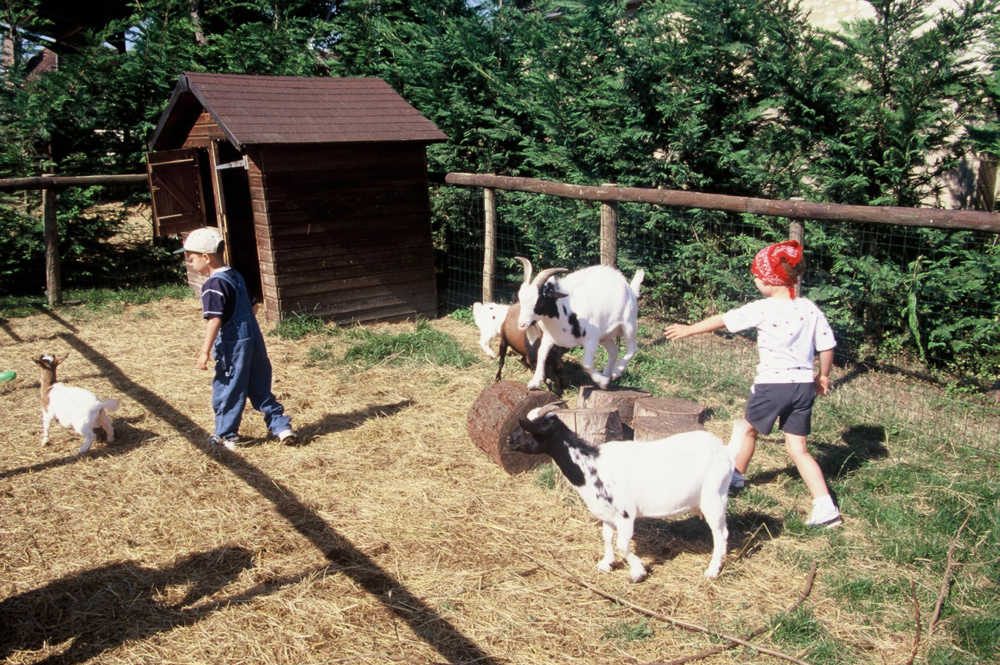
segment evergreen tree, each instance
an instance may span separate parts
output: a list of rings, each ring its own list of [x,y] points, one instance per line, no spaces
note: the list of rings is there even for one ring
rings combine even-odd
[[[839,48],[840,66],[826,71],[840,85],[835,123],[827,129],[814,125],[820,140],[813,171],[826,199],[842,203],[917,206],[939,197],[943,175],[956,167],[969,145],[964,124],[982,111],[984,79],[987,74],[980,53],[999,9],[996,0],[962,0],[955,9],[932,10],[933,0],[872,0],[875,17],[848,23],[846,33],[830,35]]]

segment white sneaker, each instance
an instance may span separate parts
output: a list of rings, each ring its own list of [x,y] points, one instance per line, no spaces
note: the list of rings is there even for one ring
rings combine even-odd
[[[806,522],[806,526],[815,527],[831,528],[839,526],[843,523],[842,517],[838,509],[835,506],[832,511],[823,511],[819,512],[814,509]]]
[[[745,476],[739,471],[734,469],[731,478],[729,488],[731,490],[739,490],[744,488],[746,483]]]
[[[298,442],[298,436],[294,431],[290,429],[286,429],[281,432],[277,435],[279,442],[288,445],[296,445]]]
[[[235,450],[240,446],[242,442],[238,435],[229,435],[225,437],[220,437],[216,435],[212,435],[209,440],[211,444],[224,447],[229,450]]]

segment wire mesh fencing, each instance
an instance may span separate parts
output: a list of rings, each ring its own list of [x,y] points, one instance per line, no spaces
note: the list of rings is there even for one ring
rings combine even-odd
[[[988,388],[1000,373],[1000,235],[990,231],[825,220],[800,223],[807,265],[801,292],[822,307],[838,336],[837,361],[840,365],[904,366],[920,372],[930,368],[947,369],[956,380]],[[637,267],[646,270],[640,315],[653,322],[694,321],[759,297],[748,269],[754,255],[762,246],[788,238],[794,223],[781,217],[623,202],[617,205],[617,265],[629,279]],[[574,269],[600,262],[600,202],[570,199],[516,191],[495,192],[495,260],[492,284],[493,301],[512,302],[523,273],[515,255],[529,258],[537,270],[556,266]],[[482,188],[445,187],[439,200],[437,238],[439,253],[440,301],[445,312],[466,307],[483,296],[485,218]]]

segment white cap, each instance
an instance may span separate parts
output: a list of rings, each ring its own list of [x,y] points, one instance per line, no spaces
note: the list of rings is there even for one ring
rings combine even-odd
[[[217,252],[223,239],[219,231],[216,227],[201,227],[189,233],[183,243],[182,251],[201,253],[213,254]]]

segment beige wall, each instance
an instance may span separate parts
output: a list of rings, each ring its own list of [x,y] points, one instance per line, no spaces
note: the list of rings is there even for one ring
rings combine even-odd
[[[975,155],[968,155],[957,170],[943,179],[941,197],[923,201],[925,205],[949,208],[977,208],[995,209],[995,201],[998,184],[997,166],[989,163],[983,164]],[[830,31],[840,31],[845,21],[875,17],[875,12],[870,4],[861,0],[802,0],[800,7],[814,27]],[[938,0],[930,5],[930,10],[955,7],[955,0]]]
[[[811,24],[819,28],[832,31],[838,31],[844,21],[863,18],[870,18],[875,16],[875,12],[870,4],[861,0],[802,0],[800,4],[802,10],[808,17]],[[954,8],[956,3],[952,0],[938,0],[930,5],[931,10],[946,7]]]
[[[826,30],[835,31],[839,29],[842,22],[860,18],[869,18],[874,16],[875,12],[868,3],[857,0],[802,0],[801,5],[802,11],[807,15],[810,23],[816,27]]]

